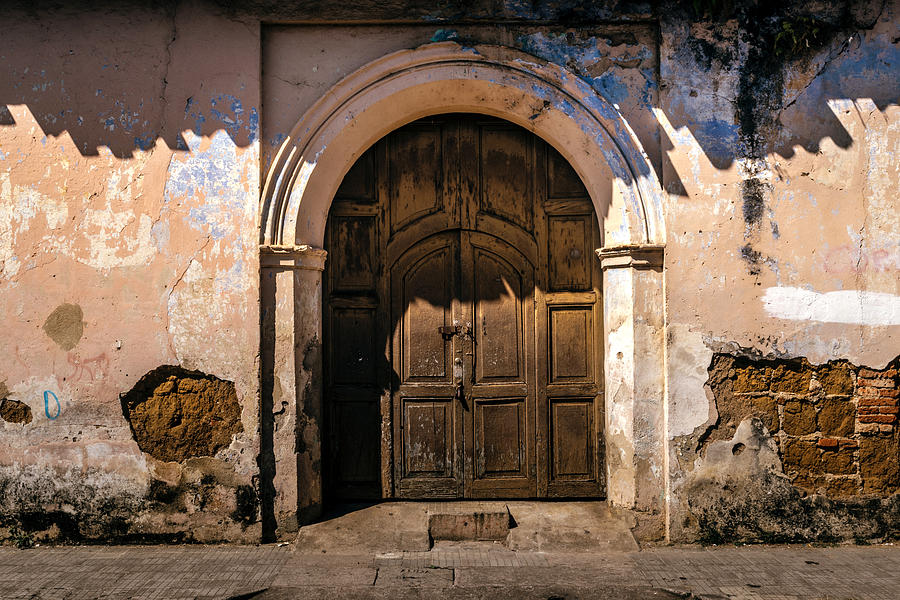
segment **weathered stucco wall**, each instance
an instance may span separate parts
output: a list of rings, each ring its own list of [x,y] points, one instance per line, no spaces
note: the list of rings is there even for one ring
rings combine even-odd
[[[263,525],[293,527],[287,514],[265,515],[288,477],[299,471],[301,494],[318,462],[319,423],[301,404],[316,384],[318,324],[306,322],[287,332],[280,315],[297,312],[315,278],[279,273],[293,292],[279,304],[265,282],[260,314],[258,202],[262,177],[303,113],[345,75],[391,52],[439,41],[507,46],[566,68],[616,106],[635,133],[665,191],[665,302],[646,301],[659,315],[633,326],[665,341],[665,382],[642,382],[634,437],[663,453],[634,456],[638,505],[653,506],[640,518],[643,537],[679,540],[782,540],[874,538],[896,535],[898,450],[896,357],[900,354],[900,208],[898,200],[900,137],[900,4],[897,0],[835,3],[652,3],[516,2],[394,3],[172,2],[167,9],[105,2],[78,9],[9,10],[0,51],[0,307],[4,315],[0,372],[0,517],[73,538],[178,536],[196,539],[259,539]],[[260,320],[270,335],[297,349],[292,379],[260,379]],[[199,435],[201,443],[181,445],[165,442],[165,431]]]
[[[897,2],[828,6],[749,7],[711,16],[703,23],[663,19],[660,124],[664,132],[668,235],[666,252],[670,481],[669,514],[671,538],[786,540],[873,538],[895,535],[897,496],[887,505],[873,499],[890,497],[900,489],[895,475],[872,479],[877,471],[894,472],[900,459],[893,424],[897,401],[885,400],[880,429],[866,416],[871,400],[857,388],[868,368],[882,370],[900,353],[900,210],[897,203],[898,91]],[[736,363],[764,374],[749,389]],[[842,386],[828,386],[841,364],[848,372]],[[896,397],[896,380],[884,380],[887,398]]]
[[[258,263],[256,218],[258,197],[259,29],[256,21],[227,18],[206,6],[188,3],[157,10],[128,6],[40,13],[6,12],[0,62],[0,307],[3,318],[0,388],[5,406],[23,408],[31,419],[17,418],[7,409],[0,424],[0,518],[8,525],[18,520],[36,532],[47,531],[66,539],[260,539],[256,483],[258,388]],[[154,396],[154,389],[135,387],[147,373],[172,364],[159,386],[177,387],[167,397],[179,407],[168,416],[138,409]],[[221,433],[213,446],[190,446],[175,454],[159,451],[179,431],[187,436]],[[120,397],[134,388],[138,410],[124,411]],[[139,438],[131,432],[164,427],[162,436]]]

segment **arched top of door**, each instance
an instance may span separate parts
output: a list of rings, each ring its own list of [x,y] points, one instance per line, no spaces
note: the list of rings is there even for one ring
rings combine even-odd
[[[281,147],[267,175],[260,203],[260,243],[264,246],[308,246],[322,248],[329,206],[345,174],[364,151],[386,134],[403,125],[429,115],[454,112],[481,113],[505,119],[530,130],[557,149],[581,177],[594,203],[605,248],[662,245],[665,241],[662,189],[646,154],[621,112],[577,76],[561,67],[513,49],[496,46],[467,47],[445,41],[393,53],[372,62],[341,80],[303,115]]]

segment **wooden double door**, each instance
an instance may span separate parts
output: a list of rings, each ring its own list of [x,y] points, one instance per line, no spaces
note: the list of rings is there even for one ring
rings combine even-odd
[[[602,426],[603,416],[600,272],[592,250],[600,245],[592,204],[578,177],[558,153],[525,130],[505,122],[476,115],[447,115],[421,120],[393,132],[360,158],[342,183],[329,214],[324,298],[326,489],[331,498],[469,498],[596,497],[604,495]]]

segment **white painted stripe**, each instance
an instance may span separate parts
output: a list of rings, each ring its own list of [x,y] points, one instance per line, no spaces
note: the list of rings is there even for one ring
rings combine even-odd
[[[820,293],[793,287],[772,287],[767,289],[762,299],[765,311],[772,317],[790,320],[802,320],[875,326],[880,325],[900,325],[900,296],[885,293],[851,290]]]

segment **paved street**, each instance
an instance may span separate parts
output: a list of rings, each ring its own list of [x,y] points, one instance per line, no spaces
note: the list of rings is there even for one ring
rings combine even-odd
[[[482,543],[438,543],[432,551],[333,556],[295,553],[290,546],[192,546],[40,547],[24,550],[0,548],[0,599],[180,599],[397,598],[423,598],[558,599],[607,598],[614,599],[673,598],[797,600],[900,599],[900,548],[891,546],[843,547],[770,546],[705,548],[657,548],[640,551],[574,554],[509,551],[502,546]]]

